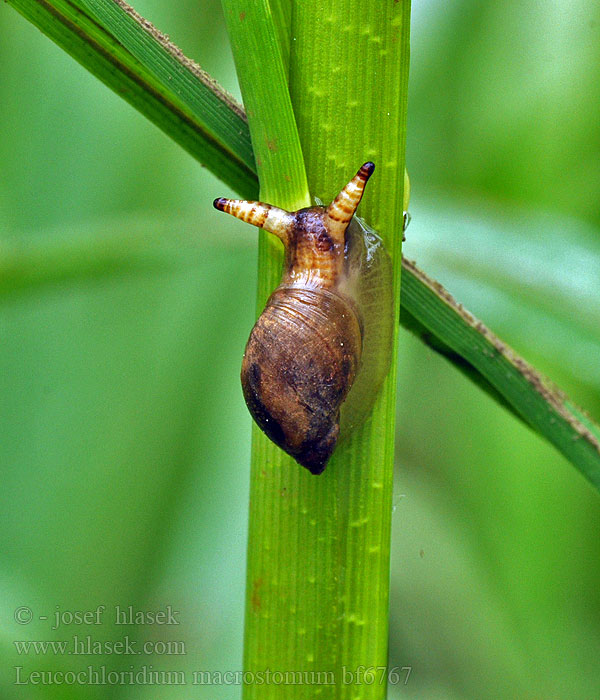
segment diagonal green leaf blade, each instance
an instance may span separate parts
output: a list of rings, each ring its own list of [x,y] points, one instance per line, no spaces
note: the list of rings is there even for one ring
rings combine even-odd
[[[86,68],[165,132],[193,156],[234,189],[248,197],[255,197],[257,192],[254,162],[245,115],[235,101],[195,64],[187,58],[150,24],[113,2],[70,2],[66,0],[10,0],[10,4]]]
[[[403,307],[408,313],[407,325],[414,331],[409,316],[413,316],[427,331],[416,334],[452,360],[445,348],[451,350],[481,376],[480,384],[486,385],[492,395],[500,394],[506,403],[533,428],[547,439],[575,465],[596,488],[600,489],[600,428],[558,389],[453,299],[451,295],[437,282],[431,279],[411,262],[404,260],[402,297]],[[441,343],[441,348],[436,348],[427,335]]]
[[[247,125],[240,126],[240,120],[245,123],[245,115],[241,107],[213,79],[149,22],[138,14],[133,8],[121,0],[77,0],[78,4],[94,18],[134,57],[147,68],[157,83],[164,87],[171,86],[170,97],[186,113],[194,116],[202,124],[208,136],[222,144],[232,158],[237,159],[250,171],[254,172],[254,156],[249,142]]]

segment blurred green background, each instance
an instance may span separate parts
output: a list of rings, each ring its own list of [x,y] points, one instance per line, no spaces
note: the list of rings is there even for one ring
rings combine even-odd
[[[241,357],[254,314],[256,239],[254,232],[212,210],[212,198],[232,193],[5,4],[0,10],[0,461],[2,472],[0,519],[0,698],[239,698],[239,685],[193,685],[193,672],[241,670],[250,423],[237,379]],[[405,253],[595,416],[600,418],[600,8],[596,2],[484,3],[414,2],[407,158],[413,195]],[[569,463],[436,355],[401,330],[392,560],[390,667],[413,667],[407,684],[390,686],[389,698],[600,698],[600,498]],[[137,0],[134,6],[236,95],[236,82],[219,2]],[[185,672],[187,685],[18,685],[34,671],[84,670],[90,665],[115,671],[147,669]],[[15,641],[72,640],[74,634],[99,640],[129,639],[136,645],[158,642],[154,653],[87,656],[15,647]],[[115,605],[146,611],[173,608],[180,625],[114,626]],[[94,610],[106,605],[101,625],[55,625],[55,613]],[[29,624],[17,624],[14,611],[22,607],[32,610]]]

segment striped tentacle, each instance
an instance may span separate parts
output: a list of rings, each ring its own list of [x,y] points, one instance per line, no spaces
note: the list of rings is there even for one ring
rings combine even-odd
[[[224,198],[219,198],[214,200],[213,204],[215,208],[250,224],[263,229],[277,236],[286,246],[289,241],[289,235],[293,227],[294,218],[293,214],[274,206],[260,202],[243,200],[235,200]]]
[[[330,233],[338,243],[343,243],[345,231],[355,212],[362,198],[366,184],[374,170],[376,166],[371,162],[364,163],[354,177],[341,191],[335,199],[329,206],[326,212],[325,223],[326,227]]]

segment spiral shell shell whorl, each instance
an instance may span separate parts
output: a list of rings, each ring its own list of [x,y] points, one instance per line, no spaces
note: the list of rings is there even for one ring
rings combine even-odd
[[[340,409],[353,383],[360,366],[363,341],[360,313],[352,299],[344,292],[346,231],[362,197],[365,186],[375,167],[369,162],[364,164],[328,207],[315,206],[291,213],[265,203],[219,198],[213,202],[216,208],[272,233],[283,242],[286,255],[282,278],[252,330],[244,354],[241,375],[244,397],[254,419],[267,436],[313,474],[321,474],[334,450],[338,439]]]

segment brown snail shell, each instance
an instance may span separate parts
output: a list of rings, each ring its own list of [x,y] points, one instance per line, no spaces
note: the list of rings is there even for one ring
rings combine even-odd
[[[391,262],[378,237],[361,221],[353,218],[375,164],[367,162],[328,207],[317,206],[290,213],[267,204],[221,198],[215,200],[214,207],[277,235],[285,246],[286,256],[281,283],[273,293],[251,332],[243,358],[241,376],[244,396],[252,417],[269,438],[315,475],[323,472],[341,433],[348,433],[366,417],[389,367],[393,331]],[[344,403],[350,392],[352,400]]]

